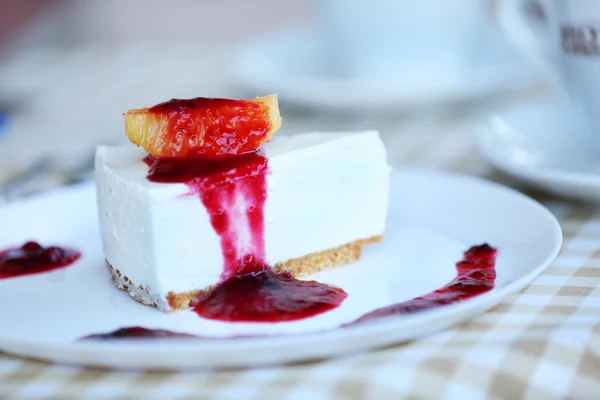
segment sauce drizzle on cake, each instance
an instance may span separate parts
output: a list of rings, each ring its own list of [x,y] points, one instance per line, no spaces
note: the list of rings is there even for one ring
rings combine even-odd
[[[348,295],[341,289],[313,281],[303,281],[296,279],[289,273],[277,273],[266,263],[264,232],[264,207],[267,195],[268,158],[259,153],[251,153],[223,159],[167,159],[148,156],[143,161],[149,166],[148,179],[154,182],[187,184],[190,195],[197,196],[203,203],[210,217],[212,226],[220,238],[224,264],[221,282],[207,292],[201,293],[192,304],[195,312],[202,317],[227,321],[252,322],[273,322],[303,319],[332,309],[340,305]]]
[[[47,272],[53,270],[68,266],[80,258],[81,254],[77,251],[53,246],[45,248],[35,242],[28,242],[20,247],[7,249],[0,252],[0,279],[5,279]]]

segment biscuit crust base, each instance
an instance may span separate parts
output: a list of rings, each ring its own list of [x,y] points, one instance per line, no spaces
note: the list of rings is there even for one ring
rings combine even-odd
[[[290,272],[295,278],[301,278],[318,272],[348,264],[356,263],[360,258],[365,244],[378,243],[383,240],[383,236],[375,236],[370,238],[359,240],[331,249],[278,263],[274,264],[274,270],[278,272]],[[143,304],[159,308],[163,311],[170,312],[189,308],[194,300],[201,292],[210,290],[210,287],[183,293],[168,292],[166,299],[168,304],[167,308],[160,307],[147,288],[140,285],[136,286],[129,278],[123,275],[107,261],[106,262],[112,280],[117,287],[129,293],[132,298]]]

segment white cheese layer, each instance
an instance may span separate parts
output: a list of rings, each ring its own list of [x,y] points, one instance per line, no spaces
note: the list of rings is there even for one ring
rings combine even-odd
[[[266,257],[270,265],[343,245],[358,240],[384,234],[388,205],[388,192],[390,169],[387,164],[385,148],[376,131],[352,133],[311,133],[286,137],[276,137],[264,147],[270,165],[267,180],[267,198],[264,209]],[[188,185],[149,182],[146,178],[148,168],[142,160],[146,153],[134,147],[116,147],[100,146],[96,156],[96,177],[100,233],[106,259],[120,273],[148,290],[152,301],[163,311],[169,310],[165,297],[169,292],[182,293],[211,286],[219,282],[224,262],[219,239],[211,224],[205,207],[197,196],[189,195]]]

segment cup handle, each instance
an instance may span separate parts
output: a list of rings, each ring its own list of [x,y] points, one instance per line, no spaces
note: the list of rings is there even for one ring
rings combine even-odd
[[[548,0],[499,0],[497,4],[497,18],[499,27],[521,56],[536,70],[557,87],[561,86],[561,82],[557,60],[559,45],[554,42],[559,36],[553,37],[552,27],[555,26],[555,9]],[[524,8],[527,6],[532,7],[529,12]]]

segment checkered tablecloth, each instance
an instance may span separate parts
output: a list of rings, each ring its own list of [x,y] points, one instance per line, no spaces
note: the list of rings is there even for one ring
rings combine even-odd
[[[342,358],[248,370],[204,371],[175,371],[153,372],[97,369],[49,364],[0,354],[0,398],[107,398],[282,399],[396,399],[400,398],[429,399],[600,399],[600,206],[587,205],[546,197],[542,194],[522,189],[549,207],[559,220],[564,232],[564,244],[560,256],[528,287],[488,312],[459,327],[409,343]],[[409,118],[384,122],[377,119],[343,120],[321,117],[285,121],[290,131],[379,128],[390,152],[390,163],[397,165],[415,165],[476,175],[514,186],[514,182],[489,169],[474,150],[472,118],[463,116],[433,118],[428,114],[414,122]]]

